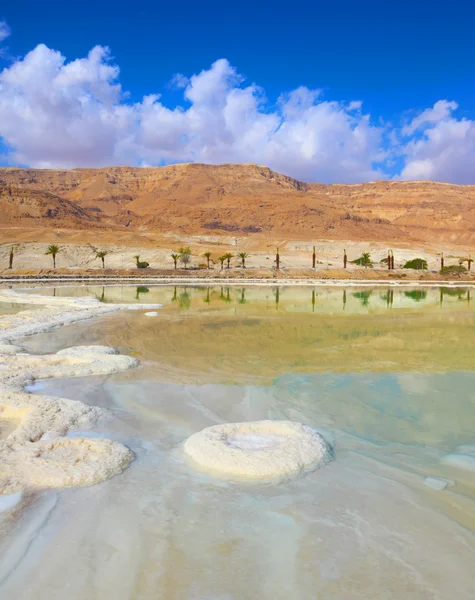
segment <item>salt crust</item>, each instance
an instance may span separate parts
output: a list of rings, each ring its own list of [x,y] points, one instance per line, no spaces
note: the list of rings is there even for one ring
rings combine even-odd
[[[266,420],[261,421],[215,425],[190,436],[184,445],[184,451],[200,469],[218,477],[259,482],[281,481],[319,468],[332,459],[332,452],[330,447],[321,435],[311,427],[290,421],[277,421]]]
[[[112,348],[101,346],[86,346],[69,348],[52,355],[35,356],[22,353],[22,347],[12,345],[13,341],[60,326],[124,308],[142,309],[151,305],[104,305],[92,298],[47,297],[0,290],[0,301],[44,305],[48,307],[0,317],[0,418],[16,425],[15,429],[0,441],[0,494],[10,494],[30,488],[63,487],[89,485],[100,482],[123,470],[133,460],[133,453],[122,444],[101,438],[63,438],[70,428],[90,426],[107,411],[70,399],[28,394],[24,387],[30,385],[38,378],[68,377],[109,374],[136,367],[138,362],[135,358],[120,355]]]

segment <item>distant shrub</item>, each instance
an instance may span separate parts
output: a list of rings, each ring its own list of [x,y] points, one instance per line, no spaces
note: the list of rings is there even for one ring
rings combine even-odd
[[[369,267],[373,267],[373,263],[370,256],[370,253],[363,253],[362,256],[357,259],[356,259],[351,262],[360,266]]]
[[[427,261],[421,258],[416,258],[409,261],[408,260],[402,268],[406,269],[427,270],[428,266]]]
[[[441,269],[440,273],[444,275],[458,275],[463,274],[467,272],[467,269],[462,265],[448,265]]]

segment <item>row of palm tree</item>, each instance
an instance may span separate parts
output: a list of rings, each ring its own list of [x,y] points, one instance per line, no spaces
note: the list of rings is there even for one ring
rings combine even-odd
[[[182,263],[186,270],[191,262],[192,253],[189,247],[181,247],[176,253],[172,253],[171,257],[174,262],[174,268],[177,269],[178,262]],[[427,270],[428,266],[426,260],[420,258],[416,258],[406,262],[402,267],[408,269]],[[350,262],[366,268],[374,266],[369,252],[365,252],[358,258]],[[60,245],[49,245],[44,255],[51,255],[53,262],[53,268],[56,268],[56,258],[61,250]],[[217,258],[221,265],[223,271],[225,262],[227,270],[231,268],[231,261],[234,257],[234,254],[228,252]],[[380,261],[381,264],[386,264],[389,269],[394,269],[394,255],[392,250],[388,250],[388,256]],[[105,268],[105,257],[111,252],[104,250],[98,250],[94,248],[95,258],[100,259],[102,263],[102,268]],[[471,269],[472,258],[470,257],[459,260],[460,267],[459,268],[470,271]],[[145,261],[140,261],[140,256],[136,254],[135,259],[137,268],[145,268],[149,267],[149,263]],[[241,260],[241,268],[246,268],[245,262],[249,255],[245,252],[239,252],[236,256]],[[207,251],[203,255],[206,259],[207,270],[211,269],[209,264],[214,263],[211,252]],[[15,250],[12,245],[9,255],[9,268],[12,270]],[[277,248],[275,258],[275,268],[280,270],[280,259],[279,248]],[[312,266],[315,270],[316,262],[316,253],[314,245],[312,256]],[[343,267],[347,268],[348,257],[345,248],[343,259]],[[442,252],[440,261],[441,265],[441,272],[449,267],[444,267],[444,256]],[[463,267],[463,262],[467,262],[468,270]]]

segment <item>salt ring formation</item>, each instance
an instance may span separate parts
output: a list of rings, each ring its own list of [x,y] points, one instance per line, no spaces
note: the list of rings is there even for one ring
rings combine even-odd
[[[289,421],[281,421],[263,420],[263,421],[223,424],[212,426],[190,436],[184,445],[184,451],[200,469],[218,477],[260,482],[281,481],[319,468],[332,459],[332,450],[324,439],[315,429],[302,424]]]
[[[0,301],[48,305],[37,310],[29,310],[0,318],[0,420],[14,426],[8,428],[6,437],[0,437],[0,494],[8,494],[31,488],[50,488],[92,485],[121,472],[133,460],[133,453],[122,444],[101,438],[64,437],[71,428],[87,428],[107,414],[106,410],[68,399],[28,393],[24,388],[38,378],[61,378],[111,374],[136,367],[138,362],[135,358],[118,354],[113,348],[102,346],[81,346],[66,349],[50,355],[27,355],[15,342],[29,335],[124,308],[144,309],[143,305],[104,305],[91,298],[50,298],[1,290]]]

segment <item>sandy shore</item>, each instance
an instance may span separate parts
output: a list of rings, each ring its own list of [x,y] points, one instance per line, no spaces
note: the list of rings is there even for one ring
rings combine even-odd
[[[116,373],[137,366],[138,361],[134,358],[117,354],[113,348],[98,346],[68,348],[53,355],[32,356],[24,352],[20,346],[12,344],[30,335],[125,308],[132,308],[127,305],[103,305],[93,298],[47,298],[33,294],[23,294],[10,290],[1,290],[0,302],[38,305],[38,309],[29,310],[0,318],[0,495],[18,492],[28,489],[89,485],[102,481],[123,470],[133,459],[133,455],[128,448],[111,440],[79,437],[65,438],[66,433],[73,427],[87,428],[106,413],[102,410],[70,399],[29,394],[24,388],[40,378],[70,377]],[[133,305],[136,310],[146,305]]]

